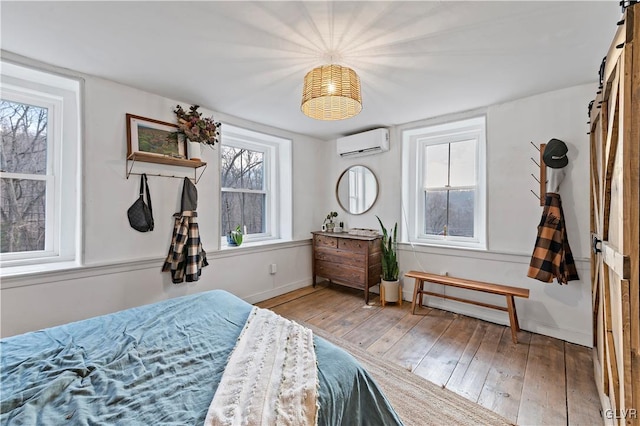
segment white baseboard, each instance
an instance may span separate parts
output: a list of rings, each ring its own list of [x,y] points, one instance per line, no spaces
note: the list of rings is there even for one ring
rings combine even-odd
[[[266,300],[270,298],[276,297],[294,290],[312,285],[312,278],[310,277],[302,280],[297,281],[265,291],[253,294],[249,296],[242,297],[245,301],[252,304],[260,302]]]
[[[578,330],[574,330],[562,329],[552,326],[534,321],[521,322],[520,326],[523,329],[535,333],[556,338],[572,343],[591,348],[593,347],[593,339],[591,335]]]

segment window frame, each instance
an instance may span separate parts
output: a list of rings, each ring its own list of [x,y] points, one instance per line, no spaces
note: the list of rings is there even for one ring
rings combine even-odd
[[[403,207],[407,205],[407,228],[403,236],[406,242],[435,246],[487,250],[486,239],[486,117],[482,115],[433,125],[426,124],[418,127],[402,130],[403,156]],[[476,140],[476,178],[474,202],[474,237],[443,235],[425,234],[425,196],[426,190],[424,186],[425,156],[426,147],[442,144],[461,142],[468,140]],[[447,187],[442,189],[451,190],[455,187]],[[454,189],[464,188],[461,186]]]
[[[265,232],[261,233],[248,234],[243,236],[243,246],[259,243],[276,241],[291,240],[292,220],[291,140],[254,131],[227,124],[223,124],[221,128],[221,152],[224,145],[263,153],[264,169],[264,175],[263,190],[238,189],[223,187],[220,178],[220,215],[225,211],[222,201],[223,193],[265,193],[265,206],[264,210]],[[220,239],[222,249],[230,247],[227,242],[226,234],[222,234],[221,226],[222,218],[218,228],[221,233]],[[222,171],[222,155],[220,155],[220,174]]]
[[[1,61],[2,71],[2,100],[47,108],[47,171],[42,175],[28,173],[0,172],[2,178],[41,180],[46,181],[45,222],[45,250],[4,253],[0,253],[0,264],[2,268],[2,275],[10,275],[19,266],[40,266],[45,270],[53,267],[53,263],[70,262],[77,265],[80,260],[80,234],[79,221],[81,216],[80,207],[80,164],[81,112],[80,98],[82,87],[82,80],[28,67],[7,61]]]
[[[249,234],[243,236],[244,242],[262,240],[271,238],[274,231],[273,217],[274,217],[271,207],[273,195],[271,178],[272,172],[273,154],[272,156],[273,147],[256,142],[236,139],[233,137],[227,137],[227,141],[232,140],[233,144],[225,143],[221,144],[221,151],[224,146],[249,150],[255,152],[263,153],[263,182],[262,189],[240,189],[224,187],[221,181],[221,201],[223,193],[256,194],[265,194],[264,221],[265,232]],[[223,212],[226,207],[221,204],[221,208]]]

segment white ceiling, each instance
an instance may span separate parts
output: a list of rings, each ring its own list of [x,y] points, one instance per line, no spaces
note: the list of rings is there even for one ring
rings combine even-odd
[[[167,97],[272,126],[325,139],[381,126],[388,126],[499,103],[525,96],[598,80],[597,71],[613,37],[622,12],[616,0],[579,2],[537,1],[291,2],[146,1],[142,2],[19,2],[1,1],[1,49],[44,62],[113,80]],[[330,60],[356,69],[362,81],[363,112],[355,118],[333,122],[316,121],[301,114],[300,105],[303,75],[309,70]]]

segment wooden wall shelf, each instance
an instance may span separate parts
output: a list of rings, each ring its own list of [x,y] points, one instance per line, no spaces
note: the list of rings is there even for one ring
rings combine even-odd
[[[204,168],[198,177],[197,173],[197,169],[204,167],[206,170],[207,163],[200,161],[179,158],[175,158],[167,156],[159,156],[141,152],[134,152],[127,157],[126,162],[126,178],[128,179],[130,175],[139,175],[142,173],[136,173],[132,172],[134,166],[136,161],[143,162],[167,165],[194,168],[194,180],[196,184],[204,172]],[[183,176],[179,176],[160,174],[147,174],[147,176],[159,176],[183,179]]]
[[[140,152],[136,152],[128,156],[127,160],[132,161],[138,161],[154,163],[160,164],[171,165],[186,167],[198,168],[206,165],[207,163],[200,161],[191,160],[179,158],[175,158],[167,156],[161,156]]]

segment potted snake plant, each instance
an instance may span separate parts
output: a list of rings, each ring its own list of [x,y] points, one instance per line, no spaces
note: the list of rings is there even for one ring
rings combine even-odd
[[[382,230],[382,238],[381,242],[382,256],[381,261],[382,265],[381,296],[384,295],[384,302],[398,302],[400,297],[399,292],[399,269],[397,257],[397,221],[394,227],[392,234],[389,233],[379,217],[376,215]]]

